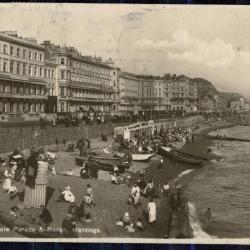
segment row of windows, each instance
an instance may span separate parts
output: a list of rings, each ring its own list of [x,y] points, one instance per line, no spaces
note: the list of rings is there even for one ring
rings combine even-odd
[[[101,98],[110,98],[111,96],[111,94],[106,94],[102,92],[100,92],[88,90],[73,89],[65,87],[60,87],[59,90],[59,95],[62,97],[78,97]]]
[[[44,104],[34,103],[18,103],[20,104],[14,103],[6,103],[0,102],[0,111],[4,113],[30,113],[35,112],[39,113],[44,112]]]
[[[105,84],[103,85],[108,86],[110,81],[107,80],[103,80],[90,77],[84,77],[82,76],[80,77],[76,75],[71,75],[69,71],[63,70],[61,70],[60,73],[60,79],[63,80],[71,80],[75,82],[84,82],[94,84]]]
[[[10,54],[11,56],[15,56],[20,58],[20,57],[24,59],[26,59],[27,53],[26,49],[21,50],[21,49],[17,47],[17,48],[12,47],[14,46],[10,46]],[[28,51],[28,58],[29,60],[33,60],[43,62],[44,58],[43,54],[41,53],[30,51]]]
[[[71,67],[72,65],[73,69],[73,72],[77,73],[80,72],[79,69],[82,70],[87,70],[94,73],[97,73],[105,75],[110,75],[110,70],[108,69],[103,68],[96,66],[87,64],[80,62],[72,61]],[[61,57],[59,60],[61,65],[70,65],[70,59],[68,59],[65,57]],[[114,70],[113,75],[116,75],[115,71]]]
[[[85,70],[84,69],[92,72],[101,74],[106,75],[110,75],[110,70],[108,69],[103,68],[96,66],[83,63],[74,61],[72,63],[73,68],[76,69],[81,69]],[[62,63],[63,62],[64,62],[63,58],[61,58],[61,65]]]
[[[50,78],[53,79],[54,77],[54,70],[50,69],[45,69],[45,76],[46,78]]]
[[[172,93],[173,98],[178,98],[179,97],[183,98],[184,97],[184,93]]]
[[[91,76],[102,78],[106,78],[105,79],[109,78],[109,76],[105,74],[98,73],[90,71],[83,70],[71,69],[71,73],[82,75]]]
[[[10,61],[10,71],[9,69],[10,74],[25,75],[27,75],[27,71],[26,73],[27,68],[26,64],[21,63],[12,61]],[[43,69],[44,68],[40,67],[29,65],[28,68],[28,75],[31,76],[38,77],[42,78],[43,76]]]
[[[54,78],[54,71],[49,69],[50,70],[45,69],[45,71],[42,67],[38,67],[33,65],[29,65],[29,66],[25,63],[23,63],[15,61],[10,61],[3,59],[2,61],[0,57],[0,71],[12,74],[23,75],[25,75],[37,77],[43,77],[43,71],[45,72],[45,73],[45,77],[50,78]],[[28,69],[28,73],[27,71]]]
[[[91,102],[91,105],[87,105],[82,103],[78,105],[70,105],[70,103],[62,102],[61,101],[59,108],[61,109],[58,111],[65,112],[65,111],[69,112],[71,108],[78,109],[81,107],[82,107],[87,110],[91,107],[92,108],[96,111],[106,112],[110,112],[110,106],[101,104],[102,105],[98,104],[92,104]]]
[[[12,82],[14,83],[8,82],[0,82],[0,92],[4,93],[19,94],[25,94],[30,95],[28,94],[35,95],[44,95],[46,94],[46,90],[45,86],[41,85],[31,84],[20,83]]]
[[[142,100],[142,104],[156,104],[157,102],[157,100]]]
[[[8,44],[3,44],[2,49],[2,53],[5,54],[11,54],[9,55],[14,56],[20,58],[27,59],[27,55],[29,60],[33,60],[42,62],[44,61],[44,57],[43,53],[38,52],[34,52],[34,51],[18,47],[17,47],[10,45],[10,48]]]
[[[122,98],[122,99],[124,102],[133,103],[138,103],[139,102],[138,98],[137,100],[133,98],[132,99],[127,97],[126,98]]]

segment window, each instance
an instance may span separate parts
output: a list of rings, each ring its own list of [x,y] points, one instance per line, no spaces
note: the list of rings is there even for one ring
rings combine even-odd
[[[7,72],[7,62],[3,62],[3,72]]]
[[[34,67],[34,76],[37,76],[38,72],[37,71],[37,67]]]
[[[32,66],[29,66],[29,76],[32,76]]]
[[[37,95],[41,95],[41,85],[37,85],[36,88],[36,93]]]
[[[115,70],[113,73],[114,77],[116,74]]]
[[[23,58],[27,57],[26,56],[26,50],[23,50]]]
[[[12,60],[10,63],[10,73],[13,74],[14,70],[14,62]]]
[[[31,95],[35,94],[35,85],[33,83],[30,87],[30,94],[33,94]]]
[[[0,92],[4,92],[4,82],[1,82],[0,80]]]
[[[65,79],[65,71],[63,70],[61,70],[61,79]]]
[[[61,106],[61,112],[64,112],[64,103],[62,101]]]
[[[12,57],[14,53],[14,49],[12,45],[10,48],[10,54]]]
[[[5,93],[10,93],[10,89],[11,87],[10,83],[6,82],[5,81],[4,90]]]
[[[23,93],[24,91],[24,85],[25,84],[21,83],[19,85],[18,91],[19,93]]]
[[[17,73],[19,76],[20,72],[20,63],[17,63]]]
[[[65,63],[65,58],[61,58],[61,64],[64,65]]]
[[[51,74],[51,70],[49,68],[48,73],[48,78],[50,78]]]
[[[30,85],[29,84],[25,84],[24,89],[24,93],[26,94],[30,94]]]
[[[43,61],[43,56],[44,55],[40,54],[40,61]]]
[[[37,60],[37,53],[35,51],[35,54],[34,59]]]
[[[41,85],[41,91],[40,95],[44,95],[43,96],[46,94],[46,90],[44,86],[43,88]]]
[[[32,51],[29,51],[29,58],[31,61],[32,57]]]
[[[54,72],[55,71],[51,70],[51,78],[54,78]]]
[[[54,95],[54,84],[52,84],[51,91],[51,95]]]
[[[63,97],[65,96],[65,87],[60,87],[60,96]]]
[[[14,93],[17,93],[17,83],[15,82],[13,82],[12,87],[12,91],[10,92]]]
[[[41,67],[39,70],[39,76],[42,77],[43,75],[43,69]]]
[[[8,48],[6,44],[4,44],[3,47],[3,53],[6,54],[8,53]]]
[[[47,77],[47,69],[45,69],[45,74],[44,72],[46,79]]]
[[[17,48],[17,57],[21,56],[20,55],[20,48]]]

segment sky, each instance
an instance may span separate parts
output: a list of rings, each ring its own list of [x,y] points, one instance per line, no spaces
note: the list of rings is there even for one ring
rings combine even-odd
[[[23,4],[0,4],[0,31],[9,30],[16,30],[21,37],[36,37],[40,43],[47,39],[58,45],[74,46],[84,55],[100,56],[105,59],[112,58],[117,66],[121,67],[125,71],[142,74],[162,75],[166,73],[177,74],[184,74],[191,77],[202,77],[212,82],[219,91],[238,92],[250,99],[250,6],[218,6],[152,5],[114,5],[104,4],[100,5],[84,4],[35,4],[25,3]]]

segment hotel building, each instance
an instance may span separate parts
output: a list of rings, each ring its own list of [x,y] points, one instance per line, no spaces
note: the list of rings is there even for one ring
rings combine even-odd
[[[111,80],[111,72],[113,68],[107,63],[103,62],[101,58],[96,58],[83,56],[73,47],[62,47],[53,44],[46,40],[43,44],[47,53],[55,58],[57,65],[55,73],[55,87],[54,92],[57,97],[57,112],[73,112],[79,110],[89,111],[88,110],[105,113],[110,113],[114,102],[113,96],[115,92]]]
[[[132,114],[137,115],[140,110],[140,106],[139,85],[139,80],[132,74],[124,72],[120,72],[119,77],[119,87],[120,93],[119,98],[120,96],[119,113],[122,114]]]
[[[198,98],[197,89],[197,84],[192,82],[186,79],[184,80],[167,82],[168,86],[169,84],[168,91],[168,95],[170,96],[169,100],[170,98],[171,111],[182,111],[188,113],[197,111]]]
[[[119,113],[120,94],[120,86],[119,88],[120,81],[119,83],[120,68],[114,66],[114,64],[111,60],[109,64],[112,67],[111,72],[111,77],[110,86],[113,87],[114,91],[114,93],[112,95],[113,105],[112,103],[110,114],[113,115],[118,115]]]
[[[15,31],[4,31],[0,33],[0,112],[2,120],[7,120],[12,117],[21,117],[25,119],[39,118],[41,113],[65,113],[78,111],[85,112],[89,111],[108,115],[127,114],[149,114],[153,112],[160,113],[171,111],[176,111],[193,112],[197,110],[197,85],[188,79],[176,80],[167,80],[161,77],[142,75],[137,75],[130,73],[123,72],[120,68],[114,66],[114,62],[111,59],[104,61],[99,57],[82,56],[75,47],[70,47],[55,45],[45,40],[42,45],[39,45],[34,38],[25,38],[19,37]]]
[[[37,44],[35,38],[26,38],[18,37],[17,32],[9,31],[0,32],[0,111],[2,119],[4,119],[4,115],[13,116],[20,114],[30,114],[37,115],[45,111],[45,104],[47,99],[46,94],[47,87],[44,78],[44,66],[45,50],[43,46]]]
[[[142,110],[142,112],[147,113],[152,113],[153,111],[160,112],[165,111],[164,98],[164,83],[162,79],[158,77],[144,76],[139,76],[138,75],[140,95],[139,93],[140,98],[140,102]]]

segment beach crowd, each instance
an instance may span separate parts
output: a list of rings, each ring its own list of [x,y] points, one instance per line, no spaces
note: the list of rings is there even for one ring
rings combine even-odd
[[[179,232],[177,236],[182,238],[191,237],[187,231],[188,221],[187,217],[188,211],[188,203],[182,189],[175,184],[175,179],[169,176],[161,184],[157,180],[157,175],[161,175],[163,171],[167,171],[167,161],[162,157],[154,162],[156,167],[154,174],[148,176],[145,169],[134,174],[128,172],[121,174],[117,164],[113,164],[111,171],[110,180],[112,184],[126,186],[132,190],[124,203],[124,213],[117,220],[114,226],[123,228],[126,232],[131,233],[148,230],[149,225],[153,227],[157,224],[157,220],[162,220],[158,216],[158,205],[160,200],[166,204],[169,214],[167,223],[165,233],[159,237],[170,238],[172,219],[177,215],[179,223]],[[4,192],[8,195],[10,200],[14,200],[18,198],[19,202],[12,206],[8,214],[9,216],[23,219],[36,226],[50,226],[53,222],[53,217],[47,207],[48,199],[48,179],[52,176],[57,174],[53,163],[57,160],[57,154],[50,152],[46,152],[42,149],[31,148],[29,157],[26,160],[20,149],[16,149],[7,159],[1,159],[2,169],[2,185]],[[128,139],[116,137],[112,145],[112,151],[121,150],[124,152],[123,162],[127,162],[130,167],[132,164],[132,158],[133,152],[151,152],[156,153],[159,146],[174,146],[176,142],[185,143],[192,143],[194,139],[191,128],[178,128],[164,129],[163,127],[158,130],[155,128],[152,130],[141,130],[135,133]],[[94,191],[91,185],[87,183],[85,195],[83,200],[77,200],[73,190],[70,185],[61,190],[56,202],[62,202],[69,203],[69,207],[67,212],[62,220],[63,237],[77,237],[76,228],[77,223],[82,223],[86,225],[92,224],[94,216],[90,207],[98,206],[94,198]],[[88,156],[92,153],[90,141],[86,138],[80,137],[75,147],[79,150],[80,157]],[[87,165],[85,161],[83,165],[80,169],[80,176],[85,179],[92,178],[97,178],[98,169],[92,170],[90,175],[89,169],[86,168]],[[141,215],[137,219],[132,219],[130,214],[126,209],[127,205],[136,209],[143,207]],[[25,217],[23,211],[28,209],[39,209],[40,213],[36,218]],[[105,135],[101,139],[106,140]],[[101,152],[105,154],[105,148]],[[110,153],[106,148],[107,154]]]

